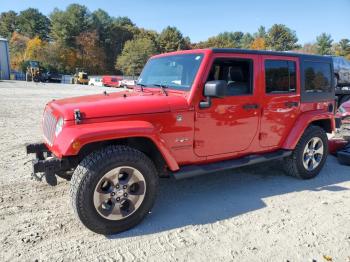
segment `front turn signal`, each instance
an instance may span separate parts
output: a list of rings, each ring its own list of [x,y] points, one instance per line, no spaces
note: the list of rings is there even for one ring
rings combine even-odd
[[[81,145],[79,141],[75,141],[72,143],[72,147],[75,151],[79,149]]]

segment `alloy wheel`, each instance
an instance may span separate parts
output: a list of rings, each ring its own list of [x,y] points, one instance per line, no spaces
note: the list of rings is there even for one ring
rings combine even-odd
[[[322,160],[324,156],[324,148],[323,141],[318,137],[312,137],[314,138],[310,139],[308,143],[307,143],[303,152],[303,164],[305,169],[309,171],[313,171],[314,170],[318,167]]]
[[[146,188],[146,182],[141,172],[135,168],[128,166],[123,166],[112,169],[104,175],[103,175],[99,182],[98,182],[94,192],[93,200],[95,208],[101,216],[109,220],[121,220],[133,214],[140,206],[145,198]]]

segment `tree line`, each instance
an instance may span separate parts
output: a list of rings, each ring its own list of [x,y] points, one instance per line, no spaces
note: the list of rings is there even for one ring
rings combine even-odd
[[[159,33],[155,31],[138,27],[127,17],[113,17],[101,8],[91,13],[85,5],[71,4],[64,10],[54,9],[50,15],[46,16],[36,9],[29,8],[18,13],[11,11],[0,13],[0,35],[9,39],[11,58],[11,68],[17,70],[24,70],[26,60],[39,60],[43,66],[51,71],[58,71],[64,73],[72,73],[77,68],[83,68],[91,74],[115,74],[138,75],[148,58],[155,54],[187,49],[216,47],[221,48],[242,48],[260,50],[293,51],[313,54],[346,56],[350,60],[350,41],[347,37],[335,43],[330,34],[323,33],[317,37],[315,43],[298,44],[298,39],[295,31],[282,24],[275,24],[268,29],[261,25],[254,34],[237,31],[233,32],[224,32],[198,43],[192,43],[189,37],[185,37],[176,27],[168,26]]]

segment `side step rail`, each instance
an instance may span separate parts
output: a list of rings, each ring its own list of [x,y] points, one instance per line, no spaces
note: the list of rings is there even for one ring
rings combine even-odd
[[[223,161],[209,164],[199,165],[190,165],[182,167],[179,171],[171,173],[177,179],[183,179],[197,176],[211,173],[223,171],[259,163],[267,162],[273,160],[279,159],[290,156],[293,152],[289,150],[280,150],[272,153],[267,153],[259,155],[251,155],[236,159]]]

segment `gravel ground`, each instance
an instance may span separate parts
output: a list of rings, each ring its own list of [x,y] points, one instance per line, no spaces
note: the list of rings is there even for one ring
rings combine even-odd
[[[304,181],[285,176],[281,170],[279,163],[261,165],[180,181],[169,179],[161,180],[159,197],[151,214],[137,227],[127,232],[110,237],[97,235],[84,228],[74,216],[68,198],[69,182],[60,179],[57,187],[51,187],[44,183],[31,180],[31,158],[25,155],[23,144],[41,139],[40,120],[45,103],[51,99],[102,92],[104,90],[115,91],[115,89],[52,84],[37,84],[10,81],[12,82],[0,82],[0,155],[0,261],[67,261],[74,260],[91,261],[279,261],[311,261],[350,261],[350,167],[342,166],[330,155],[321,174],[315,179]]]

